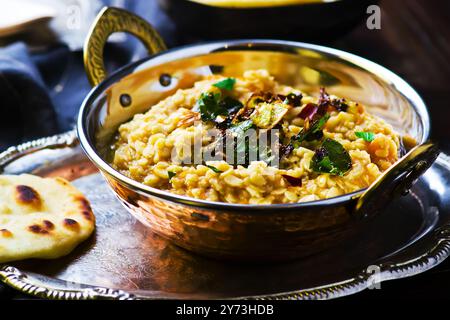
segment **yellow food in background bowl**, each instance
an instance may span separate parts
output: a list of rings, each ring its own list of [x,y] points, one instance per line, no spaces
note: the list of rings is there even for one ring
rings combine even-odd
[[[293,5],[304,4],[309,3],[332,2],[339,1],[337,0],[328,0],[330,1],[324,0],[188,0],[194,2],[206,5],[213,6],[228,8],[248,8],[267,7],[271,7]]]

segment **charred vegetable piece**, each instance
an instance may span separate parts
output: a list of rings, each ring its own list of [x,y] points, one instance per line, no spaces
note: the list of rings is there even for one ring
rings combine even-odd
[[[346,112],[348,109],[348,105],[345,101],[345,99],[341,98],[343,99],[334,99],[331,101],[331,105],[338,111],[342,111]]]
[[[372,132],[355,132],[355,134],[358,138],[362,138],[364,141],[371,142],[375,139],[375,134]]]
[[[270,129],[280,122],[289,109],[287,105],[280,103],[259,103],[255,108],[253,112],[250,117],[250,118],[257,127],[264,129]]]
[[[320,109],[324,110],[324,112],[328,110],[328,112],[330,107],[335,109],[338,111],[347,111],[348,107],[348,106],[343,98],[341,99],[331,99],[329,95],[326,91],[325,88],[320,88],[320,94],[318,104]]]
[[[303,179],[294,177],[287,175],[282,175],[287,181],[291,186],[302,186],[302,180]]]
[[[327,138],[323,142],[321,146],[316,150],[314,155],[311,160],[310,167],[314,172],[323,173],[328,173],[334,175],[344,175],[347,171],[351,169],[352,164],[351,157],[342,145],[338,142],[332,139]]]
[[[220,89],[228,90],[232,90],[235,84],[236,80],[237,79],[231,78],[227,78],[218,82],[213,85],[214,86]]]

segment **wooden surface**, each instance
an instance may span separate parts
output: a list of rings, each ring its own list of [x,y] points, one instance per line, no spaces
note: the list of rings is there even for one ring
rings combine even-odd
[[[383,0],[381,4],[381,30],[368,30],[364,23],[349,34],[338,40],[326,44],[363,56],[378,63],[390,69],[402,77],[416,89],[425,101],[431,115],[432,125],[432,138],[440,143],[442,150],[450,152],[450,104],[448,100],[450,89],[450,0]],[[450,258],[444,263],[426,273],[410,278],[382,283],[381,290],[370,290],[346,299],[419,298],[450,298]]]

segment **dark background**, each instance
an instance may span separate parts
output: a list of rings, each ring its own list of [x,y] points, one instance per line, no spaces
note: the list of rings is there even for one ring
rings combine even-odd
[[[450,152],[450,106],[448,102],[450,79],[450,0],[385,0],[380,3],[382,9],[381,30],[368,30],[364,21],[352,31],[336,40],[321,42],[323,44],[353,53],[374,61],[392,70],[412,85],[423,96],[431,115],[433,140],[438,141],[444,151]],[[50,90],[50,95],[58,116],[62,115],[59,125],[65,129],[72,124],[72,120],[80,101],[90,88],[83,74],[80,52],[69,52],[64,46],[55,48],[51,53],[54,57],[49,65],[49,53],[33,55],[32,59],[43,73],[44,81],[48,84],[63,70],[69,70],[66,81],[72,84],[71,90],[75,93],[69,98],[67,92],[54,92]],[[343,298],[349,300],[387,299],[388,298],[450,298],[450,258],[436,268],[411,278],[385,282],[381,283],[381,290],[367,290],[354,296]],[[172,28],[167,23],[167,17],[157,11],[154,1],[130,1],[130,9],[145,17],[156,26],[166,39],[171,36]],[[111,45],[108,49],[121,59],[115,59],[116,64],[126,63],[131,57],[131,53],[125,49]],[[24,297],[0,285],[0,298]],[[19,132],[11,137],[10,144],[18,143],[27,138]],[[63,69],[48,66],[58,61],[66,65]],[[169,45],[176,45],[178,41],[169,39]],[[72,100],[70,106],[62,106],[68,99]]]

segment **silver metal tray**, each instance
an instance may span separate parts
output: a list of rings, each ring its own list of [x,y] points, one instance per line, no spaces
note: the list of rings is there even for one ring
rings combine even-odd
[[[78,145],[74,131],[64,134],[27,143],[7,150],[0,155],[0,171],[8,174],[31,173],[43,176],[61,176],[73,182],[89,199],[97,218],[97,232],[86,242],[82,244],[69,256],[55,260],[29,260],[0,266],[0,280],[21,292],[45,298],[62,299],[160,299],[171,298],[190,299],[249,298],[272,299],[328,299],[357,293],[378,282],[407,277],[426,271],[443,261],[450,253],[450,157],[442,153],[431,168],[414,186],[409,194],[391,204],[384,212],[354,239],[344,243],[338,243],[333,249],[294,262],[273,264],[242,264],[221,262],[195,255],[175,246],[151,232],[132,217],[119,203],[103,181],[101,175],[85,156]]]

